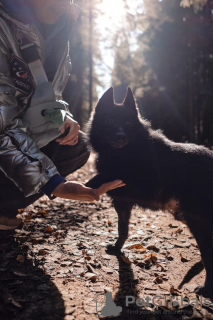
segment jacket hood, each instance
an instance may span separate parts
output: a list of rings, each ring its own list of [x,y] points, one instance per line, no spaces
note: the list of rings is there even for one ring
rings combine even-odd
[[[53,25],[43,24],[38,22],[35,17],[28,3],[28,0],[0,0],[0,16],[2,16],[16,25],[21,30],[26,31],[26,27],[31,25],[35,25],[39,31],[43,39],[43,43],[45,55],[44,60],[44,67],[47,74],[49,80],[53,80],[53,78],[61,59],[64,51],[67,45],[67,42],[71,35],[73,27],[80,13],[80,7],[71,2],[70,6],[70,10],[64,15]]]
[[[38,26],[39,24],[36,19],[28,3],[28,0],[0,0],[0,15],[3,14],[3,16],[10,20],[13,20],[14,23],[20,24],[34,24]],[[81,10],[79,6],[73,3],[73,0],[70,6],[70,10],[66,14],[61,20],[65,18],[65,20],[69,21],[70,24],[73,24],[77,20]]]
[[[36,21],[34,17],[31,9],[28,3],[28,1],[22,0],[0,0],[0,2],[4,8],[6,12],[7,13],[19,21],[25,24],[34,23]]]

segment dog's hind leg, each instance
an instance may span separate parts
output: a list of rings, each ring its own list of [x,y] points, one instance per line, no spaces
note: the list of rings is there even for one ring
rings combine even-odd
[[[187,224],[190,230],[194,236],[196,240],[200,250],[203,263],[206,270],[206,277],[204,285],[196,288],[195,291],[198,294],[209,298],[213,298],[213,231],[211,223],[208,223],[208,221],[203,221],[197,218],[197,219],[191,216],[186,214],[185,216]]]
[[[118,253],[120,251],[128,237],[128,231],[129,221],[133,204],[132,202],[129,202],[122,199],[114,199],[113,201],[114,207],[118,215],[118,238],[114,246],[111,246],[111,245],[107,247],[107,251],[112,252]]]

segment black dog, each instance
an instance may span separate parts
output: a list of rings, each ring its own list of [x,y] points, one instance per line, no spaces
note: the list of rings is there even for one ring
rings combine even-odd
[[[206,271],[206,280],[204,286],[197,288],[196,292],[205,296],[212,297],[213,289],[213,236],[213,153],[205,147],[192,144],[176,143],[168,139],[159,131],[152,130],[149,123],[140,117],[138,111],[134,97],[130,87],[123,104],[114,104],[113,91],[111,87],[100,99],[90,122],[89,136],[92,147],[98,155],[96,165],[99,174],[88,182],[88,186],[95,188],[105,182],[120,178],[127,186],[107,192],[113,200],[114,207],[118,214],[118,226],[119,236],[113,248],[119,252],[128,236],[128,225],[132,207],[136,204],[144,208],[157,209],[169,209],[182,213],[189,228],[193,234],[199,246]]]

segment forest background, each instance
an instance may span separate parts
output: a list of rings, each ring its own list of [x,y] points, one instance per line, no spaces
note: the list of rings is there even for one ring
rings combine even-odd
[[[150,121],[154,129],[162,129],[167,136],[175,141],[184,142],[188,141],[203,144],[209,147],[213,147],[213,0],[207,0],[85,0],[74,0],[82,9],[80,17],[74,27],[70,41],[70,53],[73,69],[72,74],[65,93],[65,98],[70,104],[72,112],[81,125],[85,124],[100,95],[112,85],[114,89],[116,102],[122,102],[127,87],[131,86],[137,100],[142,116]]]

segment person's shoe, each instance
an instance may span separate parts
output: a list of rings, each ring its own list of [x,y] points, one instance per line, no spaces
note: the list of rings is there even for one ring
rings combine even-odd
[[[0,216],[0,230],[14,230],[18,228],[22,223],[22,219],[16,218],[10,218],[2,216]]]

